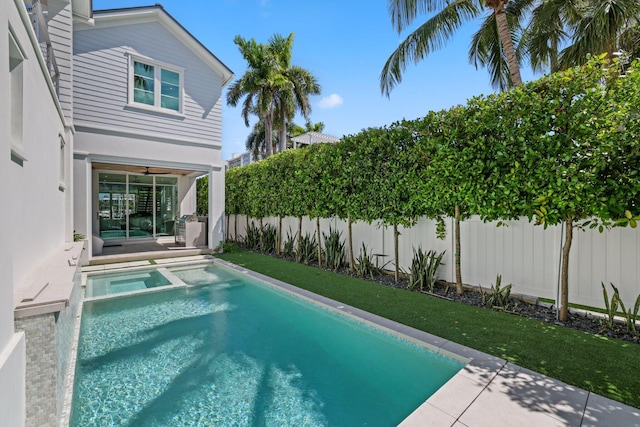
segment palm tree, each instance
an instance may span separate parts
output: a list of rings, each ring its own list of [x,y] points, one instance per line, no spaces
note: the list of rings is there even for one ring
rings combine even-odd
[[[491,9],[490,22],[495,36],[493,45],[497,47],[499,54],[493,56],[494,64],[489,61],[480,64],[499,68],[504,60],[509,73],[492,73],[492,85],[504,89],[521,84],[520,68],[513,41],[513,37],[508,20],[506,6],[509,0],[388,0],[388,7],[394,29],[399,33],[412,24],[418,14],[437,12],[407,37],[389,57],[380,75],[381,92],[388,97],[392,88],[401,82],[403,73],[409,61],[416,63],[443,46],[464,23],[480,17],[485,9]],[[485,20],[485,28],[490,29]]]
[[[264,125],[264,121],[260,120],[254,124],[252,131],[247,138],[245,144],[246,150],[251,153],[253,161],[256,161],[266,157],[266,149]],[[272,137],[270,142],[272,149],[277,142],[275,132],[272,131]]]
[[[632,32],[640,26],[640,2],[636,0],[590,0],[585,2],[581,19],[574,25],[571,45],[560,52],[559,65],[562,70],[577,65],[583,65],[587,60],[587,54],[599,55],[606,52],[608,58],[612,59],[619,48],[620,37],[627,32]]]
[[[227,103],[232,106],[236,106],[240,100],[244,97],[242,113],[246,126],[249,126],[249,114],[254,113],[264,122],[265,134],[265,140],[268,140],[273,128],[274,110],[277,94],[287,82],[283,75],[280,60],[271,47],[272,41],[269,45],[259,44],[253,39],[248,41],[237,35],[234,40],[244,58],[248,64],[248,68],[244,75],[230,86],[227,96]],[[266,144],[266,158],[274,153],[271,144]]]
[[[589,54],[595,55],[606,53],[611,60],[619,49],[632,55],[640,50],[634,40],[633,33],[637,36],[640,32],[640,2],[636,0],[514,0],[522,9],[531,8],[531,18],[523,33],[521,43],[524,54],[528,56],[534,71],[541,71],[546,68],[553,72],[584,64]],[[560,45],[568,45],[560,52]]]
[[[514,4],[520,9],[529,12],[530,17],[529,22],[523,25],[520,43],[517,49],[523,56],[527,56],[534,72],[543,72],[547,70],[555,72],[560,70],[559,61],[560,46],[567,44],[571,37],[572,29],[582,17],[583,13],[582,8],[585,0],[514,0]],[[523,19],[523,14],[520,14],[519,19]]]
[[[309,95],[320,94],[321,88],[316,79],[309,71],[297,66],[292,66],[291,61],[294,33],[292,33],[286,38],[276,34],[270,41],[270,47],[273,53],[278,59],[281,73],[285,80],[276,96],[276,103],[277,119],[279,126],[279,151],[285,150],[287,143],[287,123],[293,119],[296,111],[300,112],[307,121],[311,112],[311,107]]]

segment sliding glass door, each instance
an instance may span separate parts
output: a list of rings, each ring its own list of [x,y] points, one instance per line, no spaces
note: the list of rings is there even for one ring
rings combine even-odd
[[[156,221],[155,226],[155,231],[157,236],[170,235],[174,235],[175,222],[178,217],[177,204],[177,178],[156,176],[155,179],[155,202],[156,208],[155,217]]]
[[[177,185],[178,179],[174,177],[105,172],[98,175],[98,212],[100,237],[104,239],[126,239],[149,238],[174,234],[174,224],[178,214]]]
[[[153,188],[153,181],[154,177],[149,175],[129,175],[129,194],[131,203],[128,218],[128,222],[129,238],[145,238],[153,237],[153,199],[154,195]]]

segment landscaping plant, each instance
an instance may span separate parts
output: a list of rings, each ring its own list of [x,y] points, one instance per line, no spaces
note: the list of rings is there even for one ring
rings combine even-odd
[[[426,290],[433,293],[435,283],[437,280],[437,272],[438,268],[442,263],[442,259],[446,251],[444,251],[438,255],[434,249],[426,252],[419,247],[416,252],[414,248],[412,262],[408,278],[408,288],[422,291]]]
[[[264,224],[261,229],[261,244],[260,248],[263,253],[271,254],[276,252],[277,242],[277,231],[276,227],[270,224]]]
[[[606,318],[604,322],[605,328],[611,331],[616,331],[616,326],[615,317],[618,313],[618,307],[626,324],[627,332],[637,339],[640,337],[640,333],[636,325],[638,318],[638,314],[640,310],[640,296],[639,294],[632,309],[627,310],[620,296],[619,291],[616,286],[611,283],[609,284],[613,289],[613,294],[610,301],[605,285],[601,282],[606,311]]]
[[[246,235],[244,238],[242,243],[244,247],[250,250],[254,250],[258,251],[261,249],[260,244],[261,231],[259,227],[255,225],[252,221],[246,231]]]
[[[482,295],[482,300],[485,305],[492,308],[498,308],[504,310],[508,308],[512,284],[502,287],[501,284],[501,275],[497,275],[495,285],[492,285],[489,295],[480,288]]]
[[[315,235],[311,235],[307,233],[307,234],[301,237],[300,239],[298,252],[296,252],[296,262],[301,263],[308,265],[313,263],[317,261],[318,248],[318,244],[316,241]]]
[[[346,258],[345,243],[341,239],[343,233],[329,227],[329,234],[322,233],[324,240],[324,254],[325,252],[324,262],[325,266],[335,271],[339,270],[346,265]]]
[[[287,236],[284,242],[282,253],[283,256],[290,258],[295,258],[295,243],[297,234],[292,234],[291,227],[287,232]]]
[[[363,242],[362,247],[359,255],[355,261],[354,269],[357,275],[361,277],[368,277],[373,278],[378,275],[382,274],[384,266],[379,267],[376,261],[374,264],[373,259],[374,255],[367,252],[365,244]],[[387,262],[385,265],[389,263]]]

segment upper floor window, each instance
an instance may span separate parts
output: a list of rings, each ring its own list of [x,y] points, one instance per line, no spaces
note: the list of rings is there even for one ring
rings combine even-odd
[[[182,70],[161,64],[155,63],[148,60],[131,57],[129,102],[137,106],[146,106],[163,110],[169,110],[182,113],[182,98],[183,76]]]

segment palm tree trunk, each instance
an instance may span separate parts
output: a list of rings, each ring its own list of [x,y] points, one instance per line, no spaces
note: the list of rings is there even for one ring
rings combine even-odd
[[[238,241],[238,214],[235,214],[234,217],[235,229],[234,234],[236,244]]]
[[[281,126],[279,134],[279,152],[286,150],[287,134],[287,119],[285,114],[283,110],[281,118]]]
[[[511,80],[514,87],[522,85],[522,81],[520,73],[520,69],[512,39],[510,29],[505,10],[505,4],[510,0],[486,0],[486,6],[493,9],[498,30],[498,34],[500,38],[504,53],[508,63]]]
[[[460,231],[460,208],[457,204],[454,209],[455,210],[455,214],[454,220],[455,224],[454,228],[455,250],[455,264],[456,286],[456,292],[459,296],[463,294],[462,282],[461,273],[461,254]]]
[[[264,118],[265,130],[265,140],[266,156],[267,158],[273,155],[273,140],[272,136],[273,130],[273,116],[272,112],[270,112],[265,114]]]
[[[555,73],[555,72],[559,71],[558,56],[558,43],[557,41],[554,37],[551,41],[550,52],[550,69],[551,73]]]
[[[565,241],[562,250],[561,282],[560,308],[559,315],[559,320],[562,322],[566,322],[568,317],[568,274],[569,272],[568,267],[571,244],[572,244],[573,228],[573,218],[567,218],[566,223],[566,228]]]

